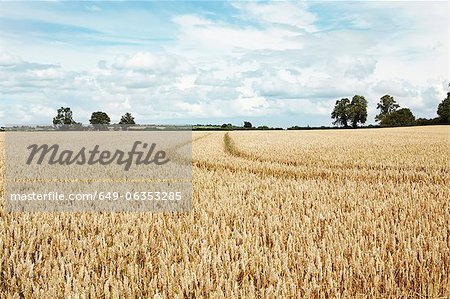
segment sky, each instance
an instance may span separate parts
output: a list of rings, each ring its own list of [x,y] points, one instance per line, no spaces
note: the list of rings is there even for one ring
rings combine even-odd
[[[375,124],[376,104],[382,95],[391,94],[402,107],[409,107],[417,117],[435,117],[438,104],[449,90],[449,61],[450,11],[449,2],[371,1],[338,2],[304,1],[247,1],[233,2],[211,1],[149,1],[80,2],[60,1],[36,2],[6,2],[0,0],[0,125],[25,124],[50,124],[59,106],[71,107],[76,121],[87,124],[92,111],[106,111],[114,123],[125,113],[130,111],[140,124],[241,124],[245,120],[256,126],[265,125],[280,127],[332,125],[330,115],[336,99],[361,94],[368,100],[368,124]]]

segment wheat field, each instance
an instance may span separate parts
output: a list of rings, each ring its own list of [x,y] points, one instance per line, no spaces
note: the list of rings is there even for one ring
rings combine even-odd
[[[9,213],[4,212],[3,175],[1,179],[0,232],[0,298],[9,298],[316,298],[449,298],[450,290],[450,126],[382,129],[309,131],[267,131],[193,132],[193,211],[186,213]],[[0,169],[3,174],[5,156],[1,154]],[[4,135],[0,135],[0,147],[4,148]]]

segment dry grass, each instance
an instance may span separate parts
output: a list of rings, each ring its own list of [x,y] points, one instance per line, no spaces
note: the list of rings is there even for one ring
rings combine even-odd
[[[266,132],[194,133],[194,185],[193,212],[184,214],[109,213],[24,213],[6,214],[0,206],[0,297],[135,297],[192,298],[211,297],[224,298],[247,297],[281,298],[294,297],[316,298],[448,297],[450,292],[450,187],[450,127],[425,127],[375,130]]]

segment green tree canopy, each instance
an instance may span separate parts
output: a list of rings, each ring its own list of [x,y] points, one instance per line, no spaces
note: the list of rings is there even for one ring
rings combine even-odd
[[[415,117],[409,108],[403,108],[401,109],[397,110],[390,113],[384,116],[381,121],[380,125],[384,127],[410,126],[415,124]]]
[[[339,125],[344,127],[348,127],[348,123],[350,116],[350,100],[347,98],[343,98],[341,99],[336,101],[334,109],[331,114],[332,119],[336,120],[332,123],[335,125]]]
[[[393,97],[389,95],[384,95],[384,96],[380,98],[380,102],[377,105],[377,109],[380,109],[380,113],[375,117],[376,122],[381,122],[384,116],[385,116],[397,110],[400,106],[398,105]]]
[[[76,123],[73,118],[73,114],[70,107],[62,107],[58,109],[57,110],[57,114],[53,119],[53,125],[59,128],[66,128],[72,125],[76,124]]]
[[[99,130],[104,130],[106,129],[106,125],[109,125],[110,123],[110,117],[104,112],[98,111],[92,113],[91,118],[89,121],[94,127],[95,128]]]
[[[444,123],[450,123],[450,91],[449,93],[448,91],[447,96],[438,106],[437,114],[439,115],[439,122]]]
[[[351,104],[350,102],[349,114],[353,129],[354,128],[358,127],[358,123],[364,124],[367,120],[367,101],[364,96],[359,95],[355,95],[352,99]]]
[[[119,124],[126,125],[132,125],[136,124],[134,119],[136,119],[130,114],[132,113],[127,112],[122,116],[120,121]]]
[[[252,126],[251,122],[245,121],[244,122],[244,128],[252,128]]]

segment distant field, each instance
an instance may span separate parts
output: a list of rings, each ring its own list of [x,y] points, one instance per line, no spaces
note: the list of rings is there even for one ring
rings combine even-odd
[[[169,214],[133,213],[23,213],[9,214],[4,212],[3,185],[1,177],[0,232],[0,297],[74,297],[215,298],[262,297],[266,298],[403,297],[448,298],[450,293],[450,126],[382,129],[307,131],[268,131],[193,132],[193,211],[189,213]],[[4,173],[4,156],[0,156],[0,171]],[[0,148],[4,146],[4,133],[0,137]]]

